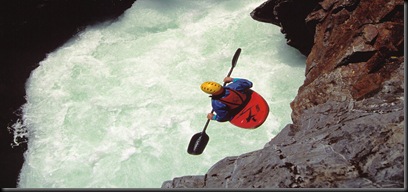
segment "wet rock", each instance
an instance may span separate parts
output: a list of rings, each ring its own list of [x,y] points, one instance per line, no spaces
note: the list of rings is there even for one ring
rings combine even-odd
[[[203,176],[186,176],[182,177],[174,178],[173,180],[164,182],[161,187],[162,188],[202,188],[206,185],[204,185],[205,181],[205,177]]]

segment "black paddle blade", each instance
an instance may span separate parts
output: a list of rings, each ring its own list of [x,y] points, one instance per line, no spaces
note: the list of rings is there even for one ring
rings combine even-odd
[[[241,52],[241,48],[238,48],[235,53],[232,60],[232,65],[230,70],[227,76],[228,77],[230,77],[231,74],[234,67],[235,67]],[[226,84],[227,83],[224,83],[224,87]]]
[[[232,67],[235,67],[239,56],[241,52],[241,48],[238,48],[235,53],[232,60]]]
[[[204,132],[200,132],[200,133],[195,134],[190,141],[187,151],[189,154],[193,155],[197,155],[201,154],[204,150],[209,140],[209,136]]]

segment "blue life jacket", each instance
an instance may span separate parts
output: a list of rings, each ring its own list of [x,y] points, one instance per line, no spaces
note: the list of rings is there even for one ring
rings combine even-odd
[[[212,96],[212,106],[216,114],[214,117],[214,119],[220,122],[228,121],[229,120],[244,107],[246,102],[251,98],[244,93],[252,87],[252,82],[245,79],[234,78],[234,82],[224,87],[224,92],[217,96]]]

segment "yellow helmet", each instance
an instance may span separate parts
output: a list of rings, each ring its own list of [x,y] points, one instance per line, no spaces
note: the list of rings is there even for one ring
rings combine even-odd
[[[221,90],[222,88],[222,87],[219,83],[211,81],[207,81],[201,84],[201,90],[205,92],[205,93],[212,94],[213,94]]]

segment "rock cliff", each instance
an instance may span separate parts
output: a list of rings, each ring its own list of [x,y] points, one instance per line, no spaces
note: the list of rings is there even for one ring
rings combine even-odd
[[[315,0],[305,1],[283,0],[269,0],[254,10],[250,15],[256,20],[280,26],[287,39],[288,45],[295,47],[307,56],[304,83],[299,89],[296,97],[291,103],[293,123],[285,126],[279,134],[273,138],[262,149],[237,156],[224,158],[210,168],[205,175],[178,177],[163,183],[162,188],[334,188],[404,188],[404,182],[404,60],[404,2],[400,0]]]

